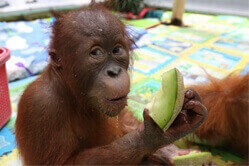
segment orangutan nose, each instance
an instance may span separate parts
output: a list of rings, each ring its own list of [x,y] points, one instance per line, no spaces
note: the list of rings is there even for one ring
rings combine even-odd
[[[117,66],[112,66],[108,68],[107,71],[107,75],[112,78],[118,77],[122,70],[121,67]]]

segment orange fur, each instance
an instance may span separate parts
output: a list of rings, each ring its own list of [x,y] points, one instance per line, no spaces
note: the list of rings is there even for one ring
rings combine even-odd
[[[224,146],[228,148],[236,151],[247,156],[248,154],[248,123],[249,101],[249,72],[247,75],[241,76],[234,74],[232,74],[221,80],[209,76],[210,82],[206,84],[198,85],[191,87],[196,90],[197,90],[202,98],[204,104],[207,108],[209,113],[205,121],[195,133],[198,136],[202,139],[206,139],[214,146]]]

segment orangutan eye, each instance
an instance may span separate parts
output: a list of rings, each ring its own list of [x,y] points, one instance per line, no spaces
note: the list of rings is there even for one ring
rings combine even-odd
[[[117,45],[113,50],[113,54],[122,54],[124,50],[124,49],[121,45]]]
[[[99,56],[103,55],[103,54],[102,50],[98,47],[96,47],[92,49],[90,53],[91,56],[96,57],[94,56]]]

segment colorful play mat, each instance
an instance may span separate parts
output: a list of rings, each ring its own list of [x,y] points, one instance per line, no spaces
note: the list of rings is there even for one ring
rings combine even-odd
[[[134,56],[134,61],[131,70],[132,85],[130,94],[129,105],[130,110],[133,111],[136,117],[140,118],[144,104],[149,102],[153,94],[160,86],[160,78],[162,73],[171,68],[176,67],[183,73],[185,85],[196,84],[208,81],[206,78],[206,73],[218,78],[222,78],[233,71],[243,74],[249,72],[249,19],[244,17],[221,15],[210,15],[187,13],[183,15],[186,27],[177,27],[173,26],[159,25],[159,20],[150,18],[138,20],[125,21],[128,30],[136,42],[135,48],[133,52]],[[28,84],[35,79],[48,63],[47,47],[48,47],[50,31],[53,19],[49,18],[26,22],[27,21],[10,22],[0,22],[0,45],[9,48],[11,51],[12,58],[7,64],[11,100],[13,113],[11,118],[7,125],[0,130],[0,165],[21,165],[15,142],[14,127],[18,101],[23,91]],[[219,165],[229,165],[235,163],[242,163],[244,159],[232,152],[224,151],[221,149],[210,149],[207,147],[198,147],[202,150],[206,150],[211,152],[214,161]],[[165,12],[160,20],[169,21],[171,17],[171,12]]]

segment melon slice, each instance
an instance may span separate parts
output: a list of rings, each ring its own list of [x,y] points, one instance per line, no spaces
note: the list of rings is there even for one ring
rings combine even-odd
[[[196,151],[192,150],[189,154],[178,156],[180,155],[176,156],[178,155],[173,156],[174,165],[179,166],[184,165],[199,166],[205,164],[203,163],[208,164],[211,162],[212,162],[212,156],[210,152],[204,152]]]
[[[160,127],[162,130],[166,131],[173,122],[182,109],[184,98],[185,90],[183,81],[183,77],[179,70],[175,68],[174,68],[162,74],[162,87],[155,94],[155,95],[152,100],[147,106],[147,107],[150,111],[150,115],[153,119]]]

